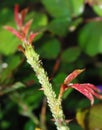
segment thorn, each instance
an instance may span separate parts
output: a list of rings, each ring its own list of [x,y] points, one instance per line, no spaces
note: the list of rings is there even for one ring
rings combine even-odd
[[[69,122],[73,121],[73,119],[69,119],[64,121],[67,123],[71,123]]]
[[[69,119],[64,121],[67,123],[69,123],[74,119]],[[55,122],[55,119],[53,118],[52,117],[51,121]]]
[[[51,121],[55,122],[55,119],[53,118],[49,120],[51,120]]]
[[[42,86],[39,90],[42,90],[40,91],[44,90]]]

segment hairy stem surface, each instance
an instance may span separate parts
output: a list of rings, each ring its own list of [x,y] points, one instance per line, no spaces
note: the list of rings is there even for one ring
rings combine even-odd
[[[43,89],[44,93],[47,98],[47,101],[49,106],[52,113],[52,115],[53,117],[58,130],[69,130],[69,128],[66,123],[64,113],[63,115],[63,111],[61,105],[61,104],[57,98],[55,92],[53,91],[51,83],[49,81],[47,74],[42,66],[42,64],[40,60],[39,59],[39,55],[36,53],[31,44],[25,44],[25,55],[27,59],[27,61],[32,67],[35,72],[40,83]]]

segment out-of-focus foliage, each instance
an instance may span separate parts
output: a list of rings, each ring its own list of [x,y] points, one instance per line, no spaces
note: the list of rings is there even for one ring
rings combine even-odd
[[[96,54],[101,54],[102,52],[102,48],[101,50],[102,46],[102,36],[101,38],[102,30],[102,22],[100,21],[98,22],[91,22],[85,25],[81,31],[80,30],[79,38],[79,42],[80,46],[84,49],[82,50],[85,51],[88,55],[93,56],[98,55]]]
[[[18,51],[18,47],[21,43],[17,38],[7,31],[3,29],[3,25],[10,25],[16,28],[15,21],[14,23],[13,9],[15,4],[18,3],[21,9],[28,7],[29,11],[26,20],[33,19],[33,22],[31,28],[32,32],[40,32],[39,36],[35,40],[33,44],[35,49],[40,55],[42,63],[50,78],[54,89],[58,96],[60,86],[67,75],[75,69],[78,68],[86,68],[86,71],[82,74],[75,80],[72,82],[84,82],[82,83],[88,82],[92,83],[96,85],[102,85],[102,20],[102,0],[28,0],[6,0],[0,2],[0,121],[0,130],[36,130],[40,128],[47,130],[56,129],[53,122],[51,121],[52,117],[47,106],[43,91],[39,90],[41,87],[37,79],[35,74],[31,68],[26,61],[25,57],[22,53]],[[63,98],[62,106],[67,119],[74,119],[69,125],[71,130],[83,130],[83,126],[89,130],[93,130],[97,127],[102,129],[102,123],[100,123],[102,117],[101,110],[102,102],[98,100],[95,100],[95,106],[89,108],[90,104],[88,100],[83,96],[71,88],[64,93]],[[89,111],[89,117],[84,119],[88,123],[88,127],[83,120],[83,115],[88,116],[85,115],[85,111]],[[53,72],[55,63],[58,58],[60,63],[57,67],[57,72]],[[79,116],[82,123],[80,123],[79,118],[75,119],[76,115],[79,111]],[[100,103],[100,105],[97,104]]]
[[[78,0],[80,1],[72,0],[67,1],[65,0],[61,1],[61,0],[56,1],[54,0],[51,1],[47,0],[42,0],[42,2],[47,10],[51,15],[52,16],[56,18],[66,18],[64,17],[69,18],[74,17],[79,15],[83,12],[84,4],[83,5],[84,1],[85,0]]]
[[[96,129],[94,128],[101,129],[102,127],[101,121],[102,119],[102,115],[101,117],[102,113],[102,104],[100,104],[93,106],[93,107],[82,110],[78,110],[77,115],[76,113],[76,117],[79,123],[85,130],[90,129],[91,130]],[[87,121],[88,119],[88,123]]]

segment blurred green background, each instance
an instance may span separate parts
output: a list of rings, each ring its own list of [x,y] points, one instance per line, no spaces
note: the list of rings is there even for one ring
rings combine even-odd
[[[52,117],[49,108],[46,103],[46,100],[44,96],[42,91],[39,91],[40,85],[37,79],[35,74],[32,69],[28,64],[23,54],[19,52],[17,48],[20,42],[17,38],[7,31],[3,29],[3,25],[10,25],[16,27],[14,20],[14,15],[13,10],[16,3],[20,4],[20,9],[28,7],[29,11],[25,20],[33,19],[31,30],[35,32],[41,32],[39,36],[35,40],[33,44],[36,50],[40,55],[44,67],[47,72],[49,77],[54,74],[53,68],[57,60],[61,61],[58,67],[57,66],[57,71],[54,75],[52,80],[53,88],[58,96],[61,83],[62,83],[67,75],[75,69],[80,68],[86,68],[86,71],[77,78],[74,82],[84,83],[86,82],[94,84],[98,86],[99,84],[102,89],[102,27],[102,0],[9,0],[1,0],[0,3],[0,130],[38,130],[39,127],[44,130],[56,129],[53,121],[51,121]],[[71,90],[66,91],[63,98],[62,106],[67,119],[74,119],[69,125],[71,130],[97,130],[95,129],[102,130],[102,101],[95,99],[95,105],[91,107],[89,101],[81,94],[74,90],[70,89]]]

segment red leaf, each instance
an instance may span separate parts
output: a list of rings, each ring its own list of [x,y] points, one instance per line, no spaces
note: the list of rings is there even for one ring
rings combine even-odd
[[[18,47],[18,50],[24,53],[25,53],[25,52],[22,46],[20,44]]]
[[[76,70],[75,70],[71,73],[65,78],[64,83],[65,84],[67,85],[68,84],[74,79],[81,73],[86,69],[78,69]]]
[[[14,15],[17,26],[19,29],[22,27],[22,17],[20,13],[19,12],[19,6],[20,5],[16,4],[14,10]]]
[[[28,8],[26,8],[24,9],[20,12],[22,20],[22,24],[23,23],[26,15],[28,11]]]
[[[101,92],[100,89],[99,89],[94,85],[89,83],[85,83],[85,85],[97,92]]]
[[[36,32],[38,33],[30,33],[29,40],[30,43],[32,43],[33,39],[40,33]]]
[[[21,40],[24,38],[20,33],[13,28],[9,26],[4,26],[4,30],[5,29],[9,31],[13,34],[18,38]]]
[[[99,99],[102,99],[102,95],[101,95],[98,93],[96,93],[101,91],[97,88],[97,87],[92,84],[86,83],[82,84],[81,85],[86,88],[89,92]]]
[[[14,17],[17,24],[18,26],[19,20],[18,16],[19,12],[19,5],[17,3],[14,8]]]
[[[27,8],[22,10],[23,11],[19,12],[19,6],[20,5],[16,4],[14,10],[14,15],[16,23],[18,27],[18,29],[22,29],[21,28],[23,25],[24,19],[28,11],[28,9]]]
[[[91,105],[93,105],[94,101],[94,96],[99,99],[102,99],[102,95],[98,93],[101,91],[95,86],[92,84],[88,83],[80,84],[78,83],[74,84],[70,83],[73,79],[77,77],[80,73],[84,71],[84,69],[80,70],[81,69],[76,69],[78,70],[75,70],[67,76],[65,80],[64,79],[64,84],[61,85],[59,97],[61,97],[64,92],[65,91],[67,91],[65,90],[71,87],[75,89],[81,93],[85,96],[91,101]]]
[[[32,23],[32,20],[29,20],[24,26],[22,30],[22,31],[26,36]]]
[[[63,84],[62,84],[60,88],[59,97],[58,98],[62,97],[63,93],[65,92],[68,87],[69,86],[67,86]]]
[[[97,89],[94,85],[87,83],[85,84],[73,84],[71,87],[75,89],[84,95],[91,101],[91,105],[93,105],[94,101],[93,95],[94,96],[98,98],[98,99],[102,99],[102,95],[101,95],[94,91],[97,91]]]
[[[85,88],[85,84],[73,84],[71,87],[75,89],[81,93],[85,96],[91,101],[91,105],[93,105],[94,101],[94,98],[91,90],[90,92],[87,88],[86,86]]]

